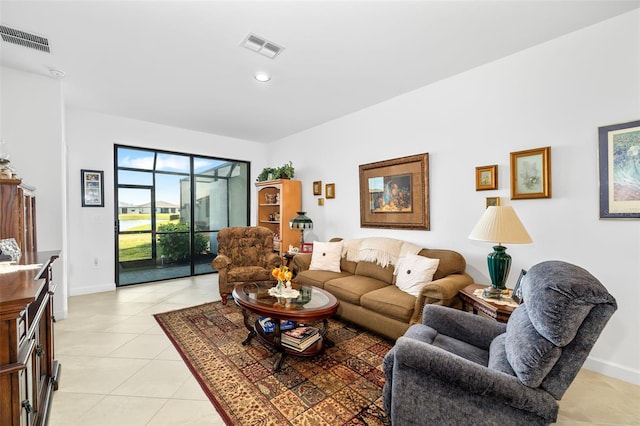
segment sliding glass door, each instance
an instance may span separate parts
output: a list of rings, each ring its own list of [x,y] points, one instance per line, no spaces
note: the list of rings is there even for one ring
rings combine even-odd
[[[249,166],[247,162],[115,145],[116,204],[116,282],[118,286],[182,277],[213,272],[209,264],[217,253],[217,231],[229,226],[247,226],[249,222],[249,197],[248,186]]]

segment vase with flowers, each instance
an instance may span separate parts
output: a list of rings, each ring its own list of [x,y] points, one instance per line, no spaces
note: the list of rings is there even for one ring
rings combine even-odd
[[[279,267],[272,270],[272,276],[276,278],[277,282],[273,288],[269,289],[269,293],[271,296],[275,296],[279,298],[295,298],[299,295],[299,291],[292,288],[291,285],[291,279],[293,275],[287,266],[284,265]]]

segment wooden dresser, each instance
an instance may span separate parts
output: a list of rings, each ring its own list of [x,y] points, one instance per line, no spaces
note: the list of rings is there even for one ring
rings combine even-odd
[[[0,273],[0,425],[5,426],[47,425],[53,390],[57,390],[60,366],[54,358],[53,295],[57,284],[53,280],[53,264],[60,252],[52,252],[28,252],[23,254],[18,264],[25,265],[42,264],[42,268],[23,270],[7,273]]]

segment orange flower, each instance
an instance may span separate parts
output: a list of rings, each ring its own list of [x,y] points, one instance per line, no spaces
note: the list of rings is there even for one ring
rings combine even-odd
[[[292,272],[290,271],[289,270],[287,266],[282,266],[279,268],[274,268],[271,273],[273,277],[274,277],[278,280],[284,282],[291,280],[292,276]]]

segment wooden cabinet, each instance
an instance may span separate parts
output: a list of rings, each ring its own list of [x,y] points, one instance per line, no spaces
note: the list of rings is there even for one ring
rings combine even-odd
[[[35,189],[26,185],[19,179],[0,179],[0,239],[11,238],[15,239],[22,252],[37,252],[36,217],[36,206]]]
[[[52,274],[53,263],[58,256],[58,252],[25,252],[18,263],[24,265],[43,264],[41,268],[29,269],[6,273],[0,275],[0,372],[0,426],[38,426],[47,424],[53,391],[57,389],[60,366],[54,358],[53,297],[56,286]]]
[[[258,203],[257,214],[257,225],[269,228],[276,234],[277,238],[273,248],[281,254],[286,253],[290,245],[299,248],[301,235],[299,230],[291,230],[289,227],[289,222],[301,209],[301,181],[282,179],[277,180],[258,182],[255,184],[257,188],[257,199]]]

